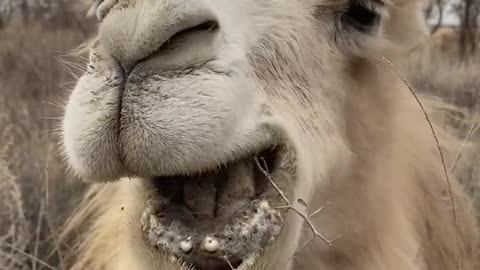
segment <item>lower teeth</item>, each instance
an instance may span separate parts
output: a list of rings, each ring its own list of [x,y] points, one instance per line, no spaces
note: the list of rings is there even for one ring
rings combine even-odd
[[[225,258],[232,258],[236,260],[244,259],[255,253],[259,253],[266,246],[280,233],[283,223],[279,212],[270,208],[267,201],[252,201],[251,203],[226,221],[218,222],[223,224],[223,226],[217,225],[205,231],[198,231],[194,228],[189,228],[177,220],[167,220],[158,218],[160,209],[152,209],[152,205],[148,206],[142,216],[142,226],[145,236],[150,244],[169,254],[176,256],[196,265],[204,263],[209,258],[213,258],[225,262]]]

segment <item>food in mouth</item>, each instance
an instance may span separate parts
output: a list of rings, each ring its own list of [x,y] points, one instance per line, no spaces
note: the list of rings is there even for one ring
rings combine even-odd
[[[262,252],[268,245],[274,241],[281,231],[283,224],[282,216],[275,206],[280,204],[279,195],[269,184],[265,171],[258,167],[258,159],[262,160],[264,165],[274,169],[278,153],[274,151],[267,151],[258,156],[243,159],[223,165],[214,171],[188,176],[153,177],[149,182],[151,186],[151,192],[141,219],[142,230],[149,244],[155,247],[160,251],[180,259],[192,265],[197,269],[229,270],[242,265],[248,259]]]

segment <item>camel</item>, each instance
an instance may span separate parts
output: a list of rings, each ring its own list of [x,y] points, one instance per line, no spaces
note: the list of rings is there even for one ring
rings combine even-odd
[[[263,270],[342,269],[346,270],[401,269],[430,270],[479,269],[478,230],[471,202],[455,179],[447,179],[437,144],[420,106],[393,66],[427,31],[422,21],[420,2],[412,0],[251,0],[225,1],[201,0],[93,0],[90,10],[99,20],[98,33],[89,47],[90,58],[86,72],[80,77],[68,100],[62,124],[62,144],[67,163],[77,176],[92,183],[92,188],[66,225],[63,235],[80,230],[82,234],[75,249],[75,260],[70,269],[155,270],[205,269],[218,270],[240,269]]]

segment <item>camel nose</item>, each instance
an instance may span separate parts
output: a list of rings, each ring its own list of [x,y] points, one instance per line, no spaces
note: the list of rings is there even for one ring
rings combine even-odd
[[[114,6],[100,25],[99,34],[101,41],[123,67],[127,75],[136,63],[147,58],[153,54],[177,47],[188,46],[207,38],[212,39],[212,33],[216,33],[220,26],[214,13],[207,5],[208,1],[196,0],[165,0],[159,1],[148,0],[144,1],[136,1],[136,5],[121,9]]]

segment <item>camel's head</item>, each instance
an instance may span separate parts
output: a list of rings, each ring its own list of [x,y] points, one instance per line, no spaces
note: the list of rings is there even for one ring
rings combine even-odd
[[[162,251],[181,258],[203,269],[229,269],[227,261],[237,265],[258,254],[288,230],[298,231],[300,222],[292,222],[280,209],[285,203],[279,188],[291,202],[310,199],[314,183],[321,185],[332,167],[347,161],[344,154],[348,152],[344,137],[345,120],[344,101],[356,85],[354,69],[369,59],[381,56],[388,44],[400,35],[386,37],[385,33],[410,31],[408,21],[403,29],[393,29],[391,22],[407,3],[383,0],[105,0],[95,2],[92,8],[101,22],[97,37],[91,47],[89,69],[79,80],[68,102],[63,125],[64,147],[70,165],[82,179],[94,181],[113,181],[123,177],[136,176],[145,188],[143,196],[144,210],[134,213],[139,228],[143,229],[144,242]]]

